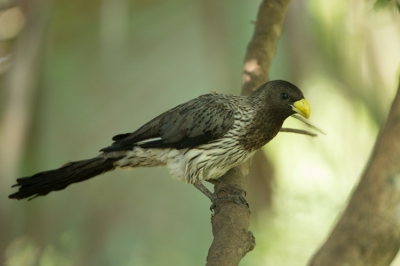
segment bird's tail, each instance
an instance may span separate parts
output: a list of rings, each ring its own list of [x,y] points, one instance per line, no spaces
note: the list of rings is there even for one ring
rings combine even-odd
[[[13,185],[13,187],[19,187],[19,190],[8,197],[11,199],[22,199],[30,197],[32,199],[38,196],[46,195],[51,192],[61,190],[73,183],[80,182],[114,169],[114,162],[121,158],[106,158],[101,155],[91,159],[72,162],[66,164],[60,168],[53,170],[41,172],[29,177],[17,178],[17,184]]]

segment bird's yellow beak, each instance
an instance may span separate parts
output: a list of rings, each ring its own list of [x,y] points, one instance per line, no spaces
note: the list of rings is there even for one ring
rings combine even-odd
[[[301,100],[295,102],[292,106],[292,110],[304,117],[308,119],[310,115],[310,108],[309,104],[305,99],[301,99]]]

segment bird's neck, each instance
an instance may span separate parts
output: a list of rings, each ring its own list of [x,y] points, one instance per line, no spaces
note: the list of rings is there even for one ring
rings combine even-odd
[[[272,110],[259,110],[253,117],[252,122],[249,124],[245,135],[242,136],[240,142],[242,146],[245,150],[253,151],[259,149],[270,141],[276,136],[283,124],[285,117],[282,117],[279,113],[275,114]]]

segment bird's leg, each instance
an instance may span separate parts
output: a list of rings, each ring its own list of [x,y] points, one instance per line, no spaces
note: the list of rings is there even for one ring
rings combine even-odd
[[[205,195],[206,195],[213,203],[215,199],[215,195],[202,184],[201,181],[196,181],[196,182],[192,184]]]
[[[245,199],[246,193],[243,189],[240,189],[233,185],[229,184],[217,179],[207,180],[210,183],[216,185],[221,185],[219,191],[226,192],[226,195],[218,198],[216,194],[211,192],[208,188],[203,185],[201,181],[196,181],[193,185],[211,200],[212,204],[210,208],[211,211],[214,211],[214,215],[219,212],[219,208],[217,205],[217,201],[232,202],[241,205],[246,205],[249,209],[249,205]]]
[[[215,185],[219,184],[230,188],[234,193],[235,194],[240,195],[244,194],[244,198],[247,194],[247,192],[245,190],[238,188],[234,185],[229,184],[219,179],[208,179],[210,180],[205,180],[208,182],[214,185]],[[226,192],[230,192],[223,188],[221,190],[225,191]]]

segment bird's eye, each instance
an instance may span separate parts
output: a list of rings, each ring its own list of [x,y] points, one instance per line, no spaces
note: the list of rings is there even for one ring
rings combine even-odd
[[[288,99],[289,97],[286,93],[282,93],[281,96],[282,99]]]

